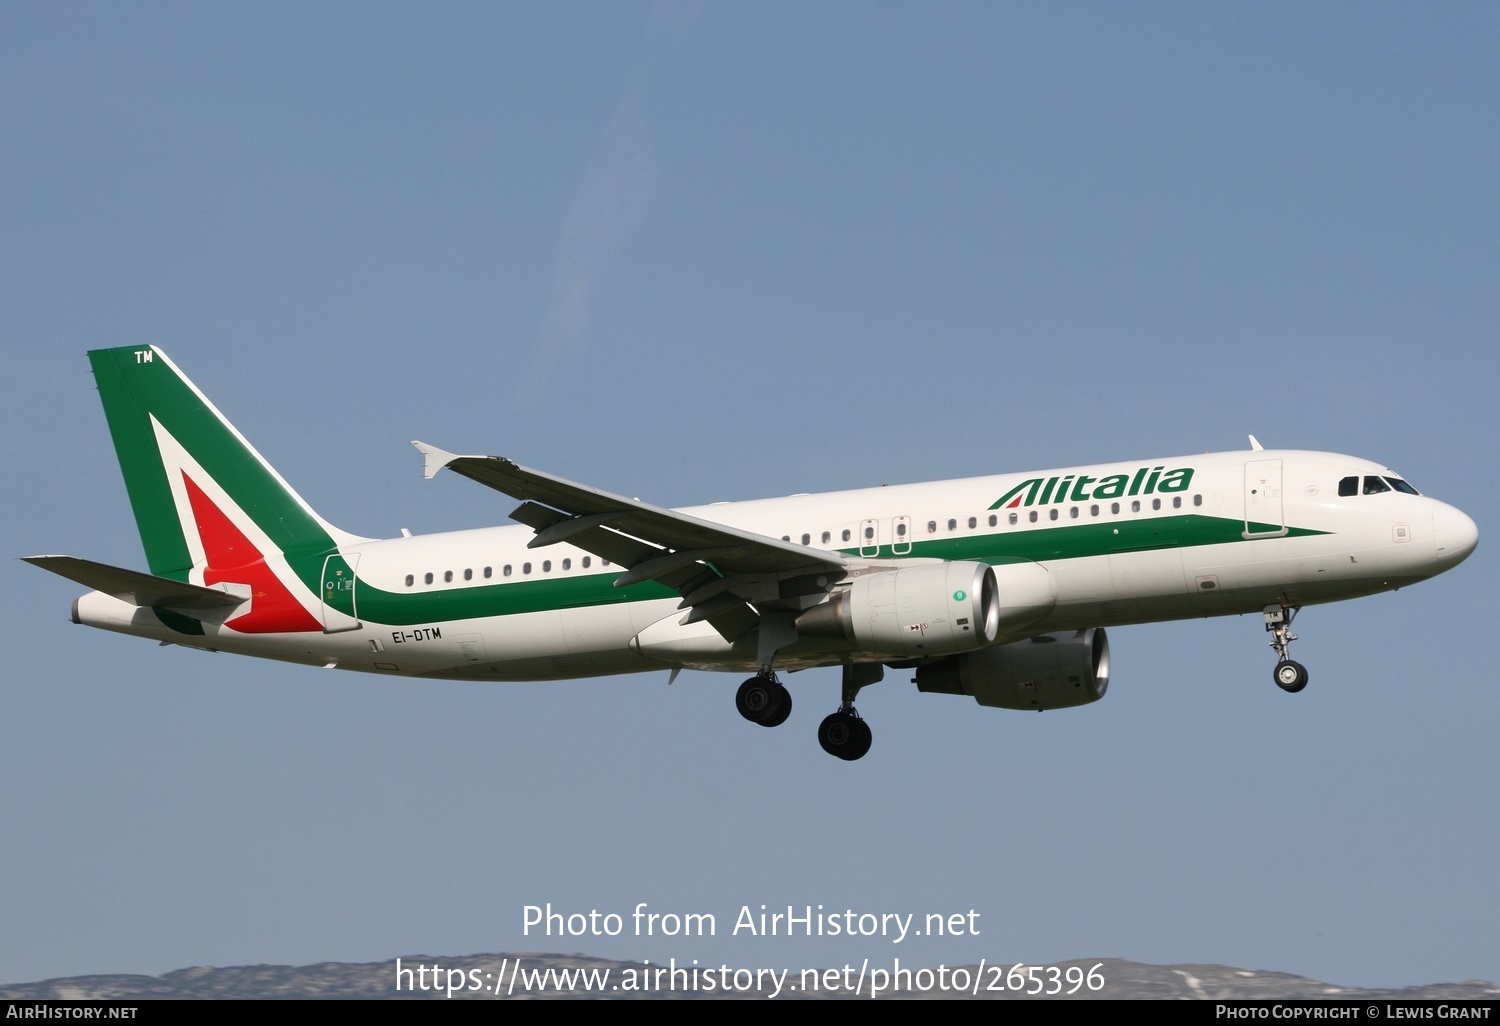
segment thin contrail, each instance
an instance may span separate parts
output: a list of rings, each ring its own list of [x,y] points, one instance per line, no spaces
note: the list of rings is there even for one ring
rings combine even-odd
[[[515,401],[518,409],[532,408],[546,392],[561,362],[582,352],[587,347],[593,298],[622,249],[625,240],[641,219],[647,203],[655,170],[642,118],[640,98],[646,74],[658,48],[681,40],[696,14],[696,4],[658,1],[652,9],[640,63],[601,141],[596,156],[562,225],[547,315],[530,367],[521,384]]]

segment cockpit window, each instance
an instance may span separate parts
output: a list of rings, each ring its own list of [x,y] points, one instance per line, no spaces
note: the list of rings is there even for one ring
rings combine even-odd
[[[1348,497],[1360,494],[1371,495],[1394,491],[1414,495],[1420,494],[1414,487],[1401,478],[1392,476],[1379,477],[1371,475],[1363,477],[1363,488],[1360,487],[1361,478],[1357,476],[1350,476],[1340,479],[1338,487],[1338,496]]]

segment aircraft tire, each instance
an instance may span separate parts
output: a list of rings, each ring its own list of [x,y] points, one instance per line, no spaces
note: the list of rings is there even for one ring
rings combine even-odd
[[[1302,691],[1308,683],[1308,672],[1302,664],[1292,660],[1283,660],[1277,664],[1274,670],[1274,678],[1278,686],[1283,690],[1289,693],[1296,693]]]
[[[827,716],[820,725],[818,735],[820,745],[827,753],[846,761],[854,761],[862,757],[868,752],[872,742],[872,732],[864,721],[852,713],[840,711]]]
[[[744,718],[754,723],[764,725],[776,725],[768,722],[777,716],[783,703],[787,706],[789,715],[790,695],[778,682],[761,676],[755,676],[743,682],[736,694],[736,708]]]
[[[777,693],[777,703],[775,711],[759,721],[762,726],[769,727],[776,727],[786,722],[792,711],[792,698],[785,686],[778,683],[774,686]]]

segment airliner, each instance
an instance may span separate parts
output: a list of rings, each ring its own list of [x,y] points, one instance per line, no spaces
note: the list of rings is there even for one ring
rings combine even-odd
[[[892,670],[909,671],[920,692],[970,696],[981,706],[1030,711],[1080,706],[1104,697],[1111,677],[1107,627],[1215,615],[1260,613],[1276,657],[1273,680],[1288,693],[1304,689],[1308,670],[1290,658],[1293,619],[1302,607],[1395,590],[1440,574],[1462,562],[1478,545],[1476,523],[1379,464],[1333,453],[1265,449],[1251,436],[1249,450],[670,509],[599,490],[492,456],[458,455],[418,441],[428,479],[445,468],[517,500],[510,526],[376,540],[343,532],[318,515],[158,348],[136,346],[91,351],[89,356],[149,566],[146,573],[63,555],[28,556],[26,560],[93,590],[72,602],[72,622],[183,646],[377,674],[490,681],[549,680],[689,669],[750,674],[735,694],[737,710],[749,722],[770,728],[788,720],[793,700],[779,674],[820,666],[842,667],[840,703],[817,729],[823,749],[851,761],[867,754],[873,735],[854,705],[858,692]]]

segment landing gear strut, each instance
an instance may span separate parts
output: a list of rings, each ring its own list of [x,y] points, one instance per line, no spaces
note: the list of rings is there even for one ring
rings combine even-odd
[[[736,696],[736,706],[741,715],[749,721],[767,727],[774,727],[784,723],[791,713],[792,701],[790,693],[777,679],[774,673],[766,671],[746,680],[740,687]]]
[[[1269,644],[1278,654],[1278,662],[1273,672],[1273,677],[1278,686],[1290,693],[1300,692],[1308,684],[1308,672],[1303,665],[1289,658],[1289,645],[1298,638],[1291,630],[1291,624],[1300,607],[1287,607],[1276,605],[1264,609],[1265,629],[1273,634],[1273,639]]]
[[[840,709],[823,720],[818,731],[819,742],[824,751],[846,761],[853,761],[862,757],[870,750],[873,733],[854,708],[854,698],[863,686],[879,681],[883,676],[883,667],[877,664],[852,664],[843,666],[842,697]]]

